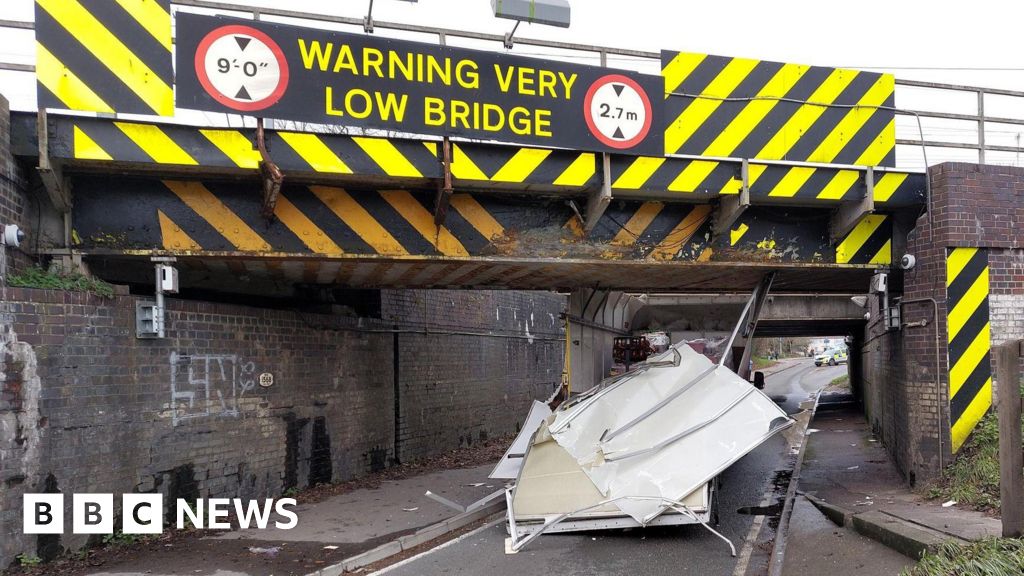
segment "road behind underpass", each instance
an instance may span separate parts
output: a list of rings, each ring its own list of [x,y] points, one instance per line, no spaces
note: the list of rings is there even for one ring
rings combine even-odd
[[[747,541],[758,510],[739,512],[744,508],[760,508],[767,492],[785,492],[792,463],[784,438],[776,435],[721,474],[720,524],[716,529],[731,540],[738,550],[738,558],[731,557],[727,545],[699,526],[657,527],[643,529],[596,531],[587,533],[544,535],[513,556],[504,554],[505,527],[503,523],[483,529],[446,546],[431,551],[387,570],[389,576],[453,575],[522,576],[536,574],[554,574],[565,576],[642,574],[651,576],[688,574],[701,575],[763,574],[774,535],[776,509],[770,509],[767,521],[758,522],[762,527],[751,541]],[[793,361],[793,366],[767,377],[765,393],[774,398],[791,414],[797,412],[801,401],[847,371],[847,365],[815,367],[811,359]],[[776,498],[772,496],[768,503],[776,505]]]

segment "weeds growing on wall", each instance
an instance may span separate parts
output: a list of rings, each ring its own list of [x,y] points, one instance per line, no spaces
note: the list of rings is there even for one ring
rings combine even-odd
[[[83,275],[79,273],[61,273],[48,271],[35,265],[17,274],[11,274],[8,278],[8,286],[19,287],[88,292],[106,298],[111,298],[114,294],[113,286],[101,280]]]

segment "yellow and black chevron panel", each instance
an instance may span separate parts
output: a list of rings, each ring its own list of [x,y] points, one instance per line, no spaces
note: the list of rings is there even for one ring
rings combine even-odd
[[[454,258],[505,256],[534,258],[687,261],[712,259],[722,261],[837,262],[836,252],[829,244],[828,222],[815,207],[751,206],[728,235],[713,239],[711,205],[618,199],[613,201],[590,234],[583,234],[578,218],[566,202],[491,193],[453,195],[443,226],[433,224],[435,190],[371,190],[331,186],[286,184],[279,195],[272,222],[264,219],[257,184],[234,181],[200,181],[81,175],[73,183],[77,198],[72,218],[81,249],[165,250],[173,252],[204,251],[291,254],[394,256],[430,256]],[[860,254],[839,263],[858,264],[880,263],[884,249],[872,246],[873,235],[857,247]]]
[[[500,255],[545,258],[586,257],[608,259],[691,260],[698,257],[709,240],[711,206],[618,200],[606,213],[590,237],[578,237],[573,212],[564,202],[533,201],[490,194],[454,194],[443,227],[435,227],[433,216],[434,191],[364,190],[312,185],[285,185],[278,199],[272,223],[262,218],[260,197],[254,185],[235,182],[160,180],[149,178],[117,178],[80,175],[74,180],[77,201],[73,216],[75,231],[82,249],[153,249],[177,252],[214,251],[336,255],[431,256],[462,258]]]
[[[281,192],[274,211],[275,219],[269,223],[261,217],[259,196],[251,185],[225,182],[125,179],[115,188],[103,179],[79,179],[76,183],[78,203],[73,222],[83,247],[163,249],[178,252],[197,250],[332,255],[354,254],[394,256],[423,255],[463,258],[494,253],[493,242],[499,242],[510,222],[501,217],[503,211],[483,208],[472,196],[460,195],[453,196],[445,225],[439,229],[434,226],[432,207],[433,194],[399,190],[361,191],[319,186],[286,186]],[[100,205],[116,202],[122,217],[114,218]],[[535,214],[513,214],[513,221],[529,222],[531,218],[550,216]],[[131,226],[119,221],[129,214],[133,222]]]
[[[950,248],[947,253],[946,267],[948,356],[950,412],[952,451],[957,452],[992,404],[992,373],[990,357],[989,279],[988,253],[986,249],[972,248]]]
[[[166,124],[150,124],[82,118],[54,117],[50,147],[51,157],[86,161],[101,160],[125,163],[151,163],[172,165],[256,169],[260,160],[251,129],[207,129]],[[282,131],[268,133],[268,153],[285,173],[309,173],[421,179],[442,177],[442,167],[437,155],[437,143],[417,140],[330,135]],[[595,154],[569,151],[472,144],[453,144],[452,172],[457,181],[519,184],[548,187],[585,188],[599,183]]]
[[[750,163],[749,174],[751,197],[781,203],[798,203],[838,201],[850,200],[863,197],[865,190],[865,171],[798,166],[762,165]],[[874,197],[876,203],[894,207],[922,203],[924,198],[924,175],[899,172],[875,172]]]
[[[437,155],[419,141],[388,138],[376,138],[341,135],[321,135],[293,132],[271,132],[269,154],[286,174],[290,171],[343,175],[349,174],[401,178],[440,178],[442,174],[441,165]]]
[[[123,163],[150,163],[189,166],[255,169],[260,159],[254,145],[254,132],[249,129],[209,129],[169,124],[154,124],[55,116],[51,118],[50,157],[77,160],[110,160]],[[268,131],[268,149],[272,158],[286,172],[405,178],[439,178],[443,175],[437,155],[438,142],[401,139]],[[524,185],[529,188],[582,189],[599,185],[601,178],[598,157],[594,153],[453,142],[452,153],[453,177],[471,189],[473,183]],[[725,194],[739,194],[741,187],[741,162],[615,155],[611,157],[612,186],[615,191],[666,195],[680,194],[680,198],[710,198]],[[751,162],[747,171],[753,197],[763,203],[814,204],[848,200],[864,192],[864,173],[854,170],[768,165]],[[888,171],[875,171],[875,202],[892,208],[923,203],[925,184],[923,174]]]
[[[742,186],[740,162],[644,157],[613,156],[611,164],[613,188],[617,191],[631,191],[661,193],[667,192],[710,197],[739,193]],[[763,202],[801,204],[833,203],[861,197],[865,189],[865,172],[828,168],[798,167],[749,163],[748,174],[751,196]],[[924,199],[924,175],[899,172],[877,172],[875,176],[874,193],[876,203],[895,207],[922,203]]]
[[[456,181],[481,182],[496,184],[520,184],[549,187],[584,188],[599,183],[597,154],[586,152],[461,143],[452,143],[452,176]],[[434,142],[423,142],[424,146],[433,154],[437,154],[439,144]]]
[[[54,118],[54,136],[50,141],[52,157],[79,160],[101,160],[125,163],[151,163],[168,165],[257,169],[261,157],[255,145],[255,132],[250,129],[207,129],[183,126],[86,119]],[[331,174],[425,178],[438,178],[442,175],[439,162],[419,141],[343,136],[322,136],[311,134],[283,132],[268,135],[268,149],[272,157],[285,172],[315,172]]]
[[[701,196],[712,197],[722,194],[738,194],[742,188],[740,163],[652,157],[613,156],[611,161],[612,189],[619,191],[637,191],[661,193],[665,192],[682,194],[688,196]]]
[[[658,201],[634,202],[618,201],[609,206],[593,230],[585,235],[576,214],[570,215],[565,227],[578,241],[585,241],[588,246],[604,246],[598,256],[605,259],[693,260],[698,259],[709,243],[711,236],[711,225],[712,205],[671,204]]]
[[[90,161],[113,161],[123,163],[150,163],[166,165],[218,167],[257,169],[261,154],[255,148],[255,134],[251,129],[197,129],[192,127],[89,119],[59,118],[54,121],[54,135],[50,139],[51,157]]]
[[[113,113],[127,113],[172,116],[174,112],[170,1],[164,0],[36,0],[35,21],[37,56],[36,65],[38,102],[39,108],[55,108]]]
[[[838,244],[835,249],[835,262],[841,264],[865,264],[890,265],[892,261],[892,238],[893,234],[892,217],[884,214],[871,214],[862,219]]]
[[[751,197],[780,201],[840,201],[848,197],[863,196],[864,190],[864,173],[856,170],[840,170],[821,168],[750,164],[749,173]]]
[[[891,208],[924,204],[926,196],[926,176],[922,173],[887,172],[875,172],[874,195],[874,200],[876,204]]]
[[[676,154],[882,166],[895,166],[894,77],[890,75],[711,55],[662,51],[662,73],[665,83],[665,154]]]

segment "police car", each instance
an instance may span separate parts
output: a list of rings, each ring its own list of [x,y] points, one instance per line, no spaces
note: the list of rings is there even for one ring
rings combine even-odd
[[[815,366],[821,366],[824,364],[834,366],[848,361],[848,354],[846,349],[830,349],[821,354],[817,355],[814,360]]]

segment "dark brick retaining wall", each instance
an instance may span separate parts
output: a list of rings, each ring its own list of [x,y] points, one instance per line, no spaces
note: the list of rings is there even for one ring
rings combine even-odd
[[[21,533],[21,496],[53,487],[62,492],[163,492],[166,496],[259,497],[328,480],[344,480],[403,461],[411,461],[487,438],[516,432],[533,399],[547,397],[560,381],[564,337],[559,318],[566,300],[557,294],[502,291],[381,291],[380,318],[355,318],[170,299],[168,305],[168,339],[143,341],[135,337],[135,297],[121,295],[109,300],[80,293],[6,288],[0,306],[3,327],[0,358],[0,568],[9,564],[17,553],[37,554],[59,549]],[[80,547],[86,537],[65,535],[58,544],[63,547]],[[272,387],[257,384],[261,373],[273,374]]]

